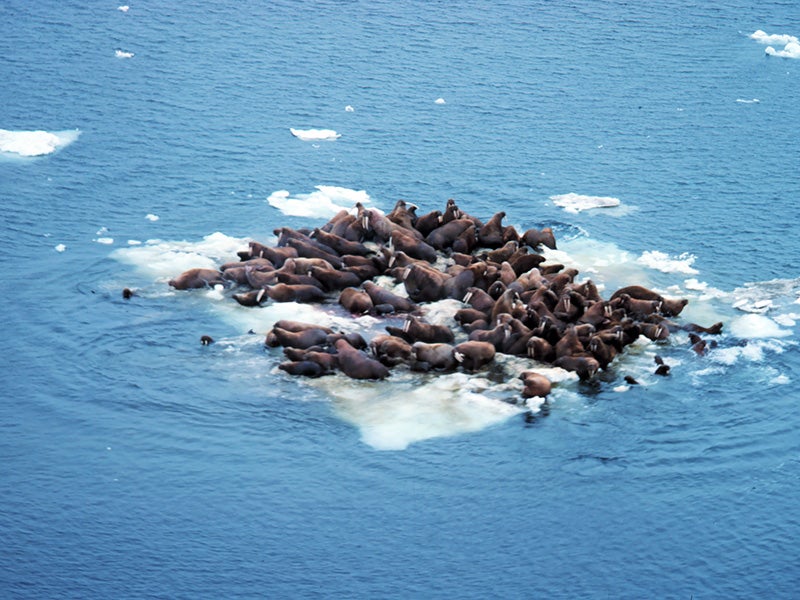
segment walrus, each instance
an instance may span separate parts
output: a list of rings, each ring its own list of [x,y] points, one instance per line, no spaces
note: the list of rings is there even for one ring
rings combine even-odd
[[[692,345],[692,350],[697,354],[701,356],[706,354],[708,351],[708,346],[707,342],[694,333],[689,333],[689,340]]]
[[[640,326],[642,335],[643,335],[652,341],[656,341],[666,339],[670,334],[669,328],[661,324],[651,323],[641,323]]]
[[[370,312],[374,306],[372,299],[365,291],[352,287],[348,287],[341,291],[338,301],[345,309],[354,314],[364,314]]]
[[[615,291],[609,300],[626,295],[634,299],[652,301],[659,303],[659,311],[666,316],[678,316],[688,303],[688,299],[670,299],[666,298],[654,291],[642,286],[635,285],[621,288]]]
[[[516,290],[508,288],[494,304],[490,313],[490,320],[495,321],[500,314],[506,313],[518,317],[525,315],[527,309],[526,305],[522,302],[520,296]]]
[[[414,227],[424,238],[432,231],[441,225],[442,221],[442,211],[434,210],[419,217],[416,220]]]
[[[585,381],[592,378],[596,374],[600,367],[598,362],[593,356],[563,356],[554,360],[553,365],[575,373],[578,375],[581,381]]]
[[[194,268],[186,271],[174,278],[169,280],[168,285],[178,290],[196,289],[210,287],[217,285],[226,285],[226,280],[222,277],[222,272],[215,269],[203,268]]]
[[[484,259],[499,264],[509,260],[519,249],[519,244],[515,241],[510,241],[500,246],[496,246],[494,250],[482,253],[480,256]]]
[[[441,220],[441,224],[445,224],[451,221],[462,218],[464,214],[458,207],[454,199],[451,198],[447,200],[445,210],[442,215]]]
[[[327,246],[331,248],[340,255],[346,255],[367,256],[373,252],[362,243],[348,240],[341,236],[331,233],[326,232],[316,227],[311,235],[312,239],[316,239]]]
[[[432,263],[436,261],[437,255],[435,248],[425,241],[417,238],[410,234],[408,230],[398,228],[391,232],[390,238],[392,246],[395,250],[403,251],[412,258],[420,259]]]
[[[387,219],[400,226],[406,229],[414,229],[414,225],[416,220],[416,213],[415,215],[416,206],[412,204],[408,204],[404,200],[400,199],[396,203],[392,211],[386,215]]]
[[[311,285],[294,285],[279,283],[265,288],[268,296],[276,302],[322,302],[325,298],[325,293],[318,287]]]
[[[249,307],[260,306],[261,303],[269,298],[266,294],[266,289],[262,289],[252,290],[248,292],[234,294],[232,295],[233,299],[241,305]]]
[[[471,225],[455,238],[451,246],[452,252],[467,254],[471,254],[478,242],[477,239],[477,233],[475,225]]]
[[[244,275],[245,283],[254,289],[260,289],[278,283],[278,270],[261,270],[249,266],[244,268]]]
[[[302,360],[300,361],[289,361],[283,362],[278,365],[279,369],[284,371],[291,375],[295,375],[311,377],[318,377],[328,373],[319,363],[309,360]]]
[[[381,334],[373,338],[370,342],[369,346],[375,358],[385,365],[390,367],[409,362],[413,355],[413,350],[411,345],[405,340],[396,336]]]
[[[543,362],[551,362],[555,360],[555,352],[551,343],[546,339],[539,336],[533,336],[528,339],[527,346],[527,355],[529,358]]]
[[[288,242],[294,240],[305,246],[310,246],[327,255],[338,256],[338,252],[331,247],[318,240],[311,237],[304,232],[286,227],[282,227],[274,230],[275,235],[278,236],[277,246],[281,247],[286,246],[294,246]],[[300,257],[304,255],[298,251]]]
[[[363,282],[363,287],[372,300],[375,306],[387,304],[392,306],[395,311],[400,312],[413,312],[419,307],[412,301],[396,294],[370,281]]]
[[[390,372],[388,368],[380,362],[367,356],[365,353],[354,348],[344,339],[338,339],[335,344],[338,360],[339,369],[347,376],[354,379],[383,379],[389,376]]]
[[[523,381],[523,386],[522,396],[526,398],[538,397],[543,398],[547,397],[551,392],[552,388],[552,384],[544,375],[531,371],[525,371],[520,374],[519,378]]]
[[[626,294],[622,294],[617,297],[622,301],[622,307],[631,318],[644,320],[649,316],[660,311],[662,305],[661,301],[653,300],[642,300],[631,297]]]
[[[431,370],[444,371],[450,371],[456,368],[457,362],[453,354],[454,347],[448,343],[437,343],[431,344],[423,342],[415,342],[412,346],[414,357],[410,366],[412,370],[419,371],[427,371]]]
[[[451,329],[444,325],[438,325],[426,323],[418,319],[410,314],[401,329],[389,326],[385,327],[390,334],[400,337],[411,343],[418,341],[429,343],[452,343],[454,340],[454,335]]]
[[[455,346],[453,350],[453,356],[458,363],[467,371],[474,372],[493,361],[496,353],[496,349],[491,343],[473,340],[460,343]]]
[[[321,329],[327,334],[333,333],[333,330],[327,327],[318,324],[292,320],[282,319],[275,322],[273,326],[287,331],[298,332],[313,329]]]
[[[321,366],[325,372],[330,372],[335,371],[338,367],[338,359],[336,354],[331,352],[312,350],[313,346],[308,349],[295,348],[287,345],[284,349],[284,353],[290,361],[308,361],[316,363]]]
[[[442,299],[445,295],[444,285],[446,281],[452,278],[452,277],[432,267],[425,266],[418,264],[412,264],[404,269],[403,283],[410,299],[416,302],[433,302]]]
[[[340,332],[329,333],[325,343],[330,346],[335,346],[335,343],[340,339],[344,339],[352,347],[358,350],[364,350],[368,348],[368,344],[362,335],[357,332],[350,332],[346,333]]]
[[[578,336],[575,326],[570,326],[565,331],[561,338],[555,345],[555,353],[557,358],[577,355],[585,352],[585,349]]]
[[[265,345],[269,347],[286,346],[303,349],[307,349],[313,346],[321,346],[326,344],[328,333],[322,328],[308,329],[295,332],[286,330],[276,326],[274,326],[267,335],[265,341]]]
[[[331,264],[334,268],[338,269],[343,266],[341,258],[338,255],[327,252],[304,240],[297,238],[291,238],[287,240],[287,247],[291,247],[295,249],[299,257],[316,258],[320,258],[325,260]]]
[[[535,250],[539,248],[542,245],[554,250],[556,249],[556,241],[551,227],[546,227],[540,230],[533,228],[528,230],[522,234],[521,241]]]
[[[265,245],[252,241],[248,243],[250,248],[248,258],[265,258],[271,262],[276,268],[280,268],[288,258],[296,258],[298,254],[296,249],[292,247],[285,247],[277,248]]]
[[[495,299],[482,289],[477,287],[469,287],[461,302],[463,302],[482,312],[490,314],[495,304]]]
[[[481,319],[486,320],[489,315],[488,314],[470,307],[459,309],[454,315],[455,321],[462,325],[467,325],[473,322]]]
[[[655,374],[661,376],[665,376],[669,375],[670,370],[670,366],[666,364],[663,360],[661,356],[655,354],[654,359],[657,366],[656,371],[655,369]]]
[[[435,229],[424,239],[432,247],[438,250],[444,250],[451,247],[455,239],[470,227],[474,225],[472,221],[468,219],[457,219],[446,223]]]
[[[396,225],[383,215],[375,210],[365,208],[359,201],[355,206],[356,207],[358,220],[365,231],[365,236],[370,239],[373,239],[379,243],[387,243],[390,239]]]
[[[354,272],[334,269],[327,269],[319,267],[312,267],[309,272],[310,275],[321,283],[324,290],[328,292],[339,291],[349,287],[354,287],[359,286],[362,282],[361,278]]]
[[[608,344],[604,341],[602,337],[594,334],[590,339],[587,349],[598,362],[601,369],[605,370],[617,355],[617,350],[614,345]]]
[[[504,232],[502,220],[507,214],[503,211],[499,211],[492,216],[478,231],[477,236],[478,241],[481,246],[487,248],[498,248],[504,245],[503,238]]]
[[[443,286],[444,296],[448,298],[460,300],[465,296],[469,288],[474,287],[480,287],[487,270],[486,265],[481,263],[476,263],[465,267],[458,265],[458,269],[449,269],[450,278],[444,281]]]
[[[511,328],[507,323],[503,323],[491,329],[487,330],[474,330],[469,333],[469,341],[481,341],[491,343],[497,351],[501,350],[502,345],[511,334]]]
[[[533,269],[539,268],[537,267],[546,260],[543,256],[533,253],[516,253],[507,260],[518,277],[520,277],[524,274],[529,272]],[[542,275],[538,272],[537,270],[537,275]]]

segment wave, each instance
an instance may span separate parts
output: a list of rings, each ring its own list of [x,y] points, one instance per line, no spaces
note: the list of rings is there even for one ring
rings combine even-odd
[[[331,129],[311,129],[303,130],[291,128],[290,129],[291,134],[302,141],[332,141],[338,139],[342,135]]]
[[[747,99],[737,98],[736,101],[737,103],[752,104],[760,103],[760,100],[756,98],[751,99]]]
[[[554,204],[564,209],[565,211],[576,214],[582,211],[599,208],[617,207],[621,205],[619,198],[582,195],[574,193],[570,193],[562,195],[555,195],[550,197]]]
[[[80,135],[80,130],[72,130],[53,132],[39,130],[35,131],[13,131],[0,129],[0,153],[14,154],[24,157],[44,156],[65,147],[75,141]]]
[[[117,49],[115,52],[115,56],[118,58],[124,59],[133,58],[135,54],[132,52],[124,51]]]
[[[273,193],[266,199],[268,203],[286,215],[291,216],[318,218],[330,218],[343,209],[351,210],[357,201],[365,204],[370,202],[370,197],[364,190],[358,191],[342,187],[318,185],[315,192],[308,194],[298,194],[292,197],[287,190],[280,190]]]

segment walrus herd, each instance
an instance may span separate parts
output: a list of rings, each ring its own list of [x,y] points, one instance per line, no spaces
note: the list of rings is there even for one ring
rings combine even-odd
[[[642,334],[653,341],[666,339],[676,328],[691,331],[693,348],[699,353],[706,350],[697,333],[720,334],[721,322],[707,328],[673,322],[687,304],[687,299],[670,299],[642,286],[623,287],[604,300],[591,280],[576,282],[578,271],[559,264],[547,264],[541,247],[557,249],[552,228],[533,229],[520,233],[512,226],[503,224],[505,212],[498,212],[485,222],[462,211],[451,198],[443,210],[417,215],[417,207],[400,199],[388,215],[356,203],[354,211],[342,210],[320,228],[276,228],[277,243],[273,246],[251,241],[247,250],[238,252],[238,260],[214,269],[190,269],[168,282],[180,290],[219,285],[236,288],[231,297],[243,306],[257,307],[267,302],[338,303],[353,315],[404,318],[401,326],[387,325],[384,333],[368,339],[357,333],[344,334],[316,324],[285,320],[277,321],[266,336],[265,345],[283,348],[287,360],[278,367],[289,374],[313,377],[339,372],[356,379],[382,379],[390,376],[394,367],[419,371],[479,371],[494,361],[497,353],[521,356],[575,372],[581,380],[590,380]],[[424,305],[446,299],[458,300],[462,306],[451,315],[462,331],[425,321]],[[540,374],[528,370],[521,374],[524,397],[547,397],[552,383]],[[656,374],[666,375],[670,370],[658,356]],[[204,345],[212,340],[204,335]]]

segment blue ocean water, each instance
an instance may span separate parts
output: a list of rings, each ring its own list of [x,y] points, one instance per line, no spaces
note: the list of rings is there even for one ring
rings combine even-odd
[[[12,598],[416,597],[677,598],[794,597],[800,581],[796,501],[800,480],[797,343],[800,288],[797,255],[800,60],[767,54],[753,32],[800,37],[800,6],[791,2],[667,3],[653,6],[619,1],[459,3],[431,2],[146,2],[130,4],[5,0],[0,6],[0,196],[4,205],[0,244],[5,323],[0,404],[0,596]],[[281,190],[301,202],[321,186],[339,204],[364,191],[374,206],[388,211],[400,197],[431,211],[453,196],[466,211],[486,219],[500,209],[517,228],[551,225],[559,238],[559,256],[607,287],[644,283],[690,299],[686,318],[726,324],[717,349],[699,358],[679,334],[663,345],[641,344],[594,385],[557,382],[548,416],[526,414],[514,389],[467,378],[410,379],[400,375],[381,384],[299,382],[275,370],[280,354],[261,347],[270,322],[303,306],[242,310],[219,292],[171,292],[165,280],[198,263],[230,261],[247,239],[270,240],[275,226],[317,226],[328,217],[287,215],[267,201]],[[571,212],[558,204],[564,195],[618,199],[620,206]],[[289,130],[334,129],[336,141],[302,141]],[[669,379],[650,376],[656,351],[673,365]],[[643,384],[626,390],[621,376],[633,373]],[[219,340],[207,349],[198,343],[202,333]],[[138,290],[131,302],[121,299],[123,286]]]

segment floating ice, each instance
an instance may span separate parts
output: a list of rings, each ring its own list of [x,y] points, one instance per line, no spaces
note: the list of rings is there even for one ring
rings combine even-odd
[[[334,408],[343,419],[358,427],[365,443],[379,450],[402,450],[412,443],[432,438],[452,436],[479,430],[504,421],[512,416],[524,412],[521,408],[487,396],[485,388],[497,385],[462,373],[434,376],[422,381],[416,376],[409,376],[406,381],[394,380],[391,386],[378,382],[370,383],[354,381],[342,376],[321,378],[311,383],[322,388],[334,398]]]
[[[79,130],[74,130],[54,132],[40,131],[12,131],[0,129],[0,152],[14,154],[27,157],[46,155],[66,146],[76,140],[80,134]]]
[[[435,100],[435,104],[437,104],[442,105],[446,103],[445,99],[440,97]]]
[[[118,10],[122,12],[128,12],[130,7],[127,5],[123,5],[118,7]]]
[[[369,203],[370,199],[368,194],[364,190],[358,191],[341,187],[320,185],[315,187],[317,191],[307,194],[299,194],[293,197],[285,190],[276,191],[268,197],[267,202],[285,215],[306,217],[329,218],[333,216],[343,209],[351,210],[356,202]]]
[[[100,237],[93,240],[96,242],[100,244],[108,245],[112,245],[114,242],[113,238],[109,237]]]
[[[613,207],[621,206],[619,198],[583,195],[572,193],[561,195],[555,195],[550,197],[554,204],[565,209],[565,211],[576,214],[584,210]]]
[[[115,51],[115,56],[118,58],[130,58],[134,57],[134,53],[133,52],[123,51],[119,49]]]
[[[757,30],[748,37],[760,43],[769,45],[765,50],[766,55],[788,58],[800,58],[800,40],[795,36],[787,34],[768,34],[761,30]],[[777,50],[773,45],[785,46],[782,50]]]
[[[291,134],[302,141],[330,141],[338,139],[342,135],[331,129],[313,129],[303,130],[291,128],[290,129]]]
[[[57,252],[64,252],[66,249],[66,247],[62,242],[54,247]]]
[[[231,256],[236,256],[236,252],[248,247],[248,240],[230,237],[218,232],[205,236],[200,242],[148,240],[145,244],[116,249],[111,255],[115,259],[134,266],[140,271],[155,278],[167,280],[191,268],[216,268],[220,265],[231,260]]]
[[[693,255],[688,253],[683,253],[676,257],[671,257],[667,254],[659,251],[645,251],[637,260],[638,263],[665,273],[673,273],[696,274],[700,272],[691,266],[697,258]]]
[[[733,320],[730,325],[730,332],[735,336],[742,339],[765,338],[776,338],[791,336],[791,331],[783,329],[773,320],[766,316],[758,314],[748,314],[739,317]]]
[[[151,213],[145,216],[146,219],[152,222],[158,221],[159,219],[160,218],[156,215]]]
[[[785,46],[783,50],[776,50],[773,46],[769,46],[764,50],[767,55],[785,58],[791,58],[795,59],[800,58],[800,43],[792,42]]]
[[[354,112],[354,110],[353,106],[349,105],[348,104],[345,108],[345,111],[348,112]]]

